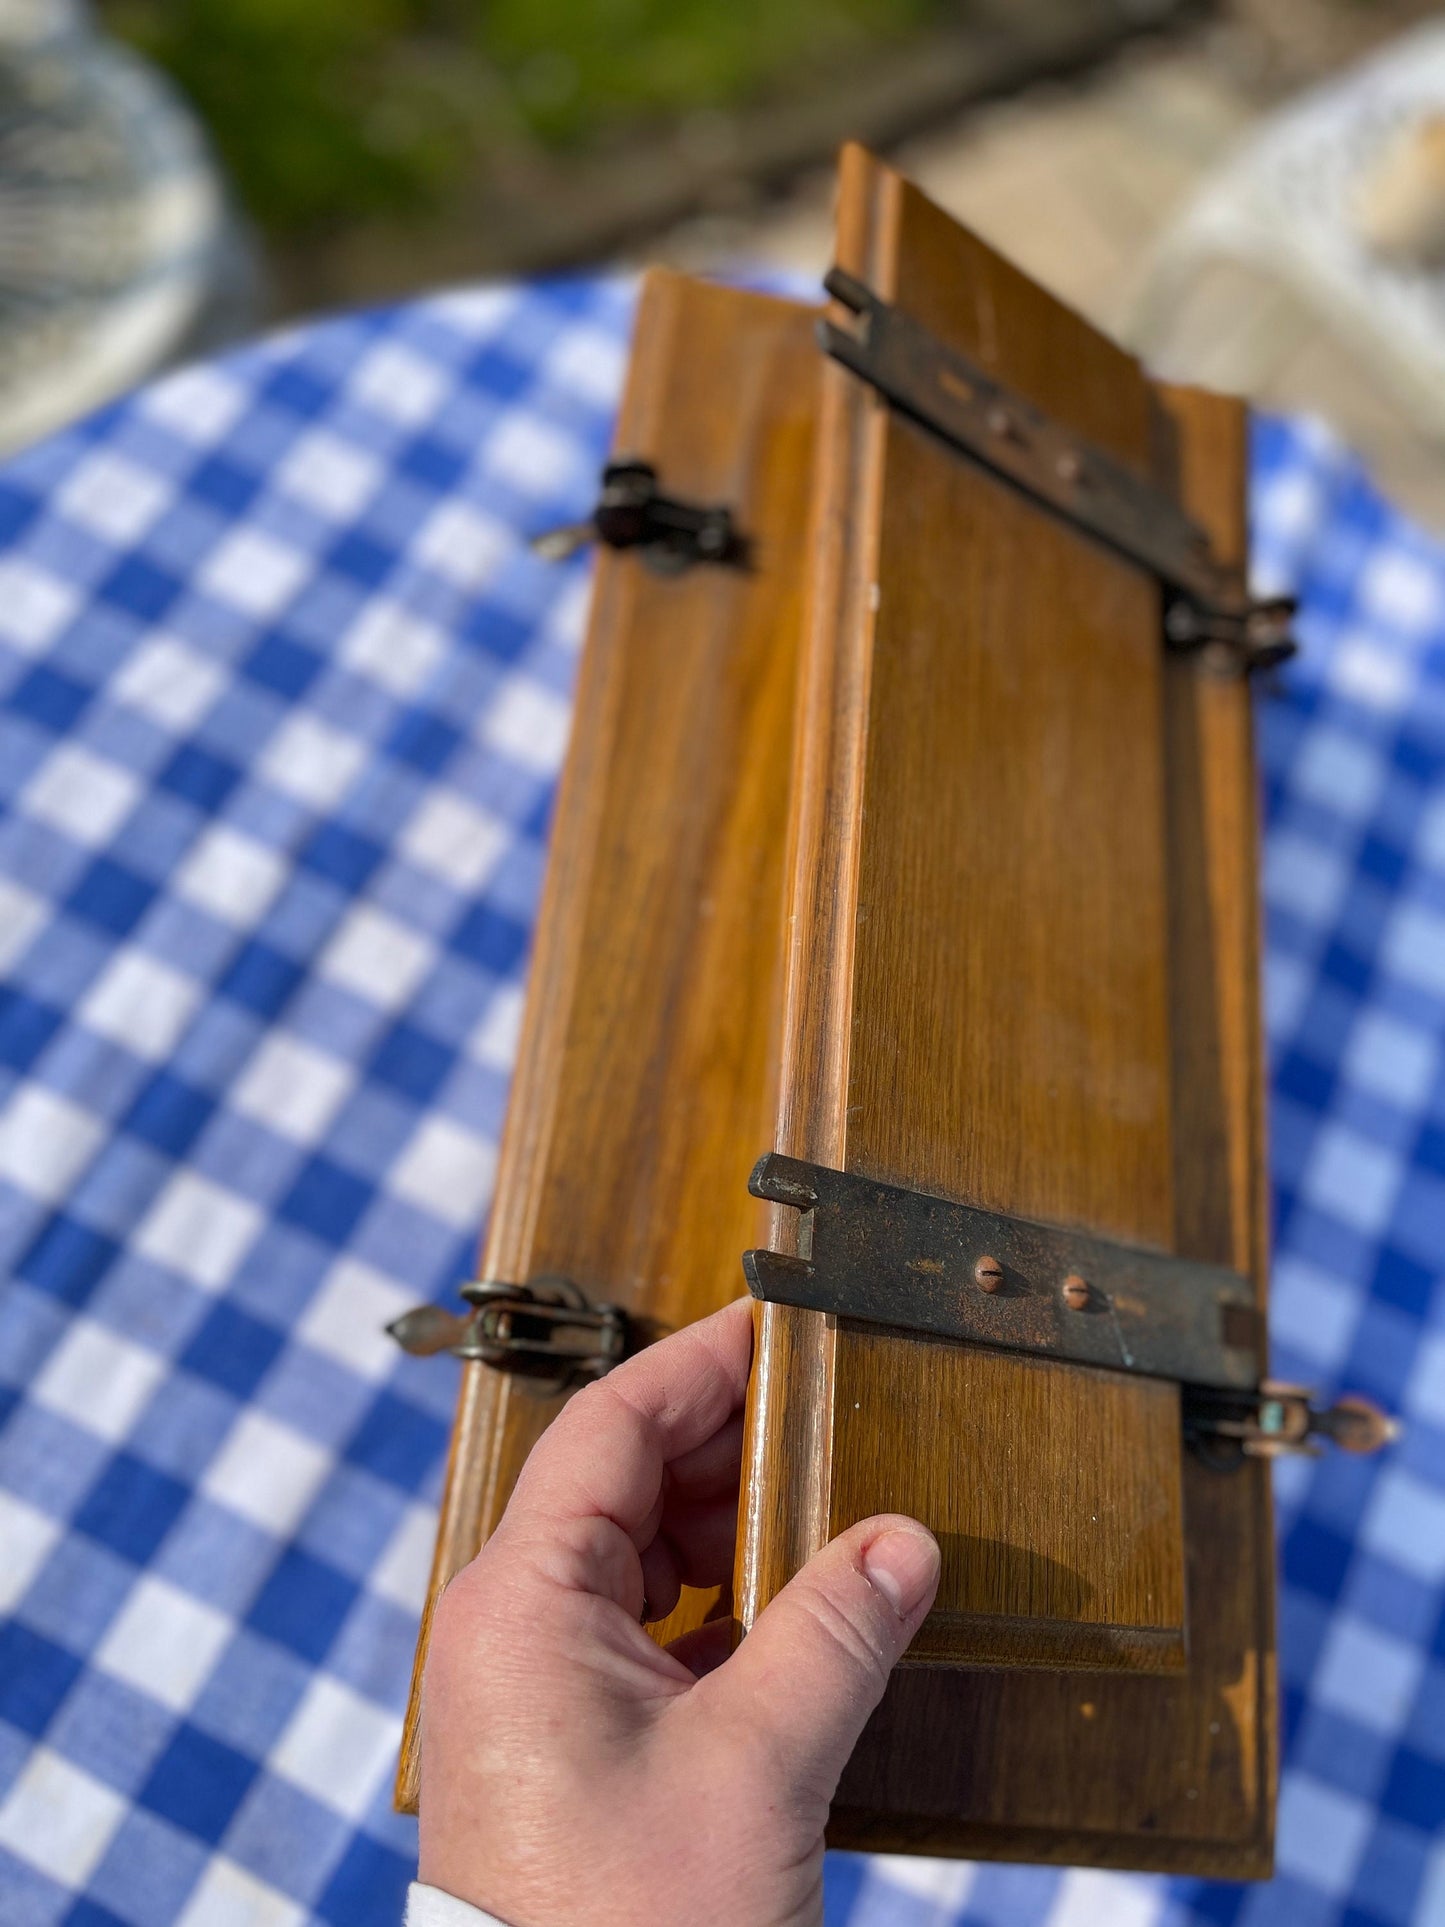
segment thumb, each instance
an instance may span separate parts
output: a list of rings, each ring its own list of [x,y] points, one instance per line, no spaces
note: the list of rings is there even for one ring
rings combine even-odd
[[[705,1684],[725,1695],[754,1733],[764,1732],[789,1778],[829,1799],[866,1722],[881,1699],[890,1673],[931,1608],[941,1575],[938,1543],[922,1524],[900,1515],[882,1515],[860,1522],[822,1548],[769,1603],[735,1653]]]

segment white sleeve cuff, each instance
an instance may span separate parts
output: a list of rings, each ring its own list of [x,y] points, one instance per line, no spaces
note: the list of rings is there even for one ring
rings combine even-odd
[[[437,1888],[414,1881],[409,1887],[405,1927],[507,1927],[507,1923]]]

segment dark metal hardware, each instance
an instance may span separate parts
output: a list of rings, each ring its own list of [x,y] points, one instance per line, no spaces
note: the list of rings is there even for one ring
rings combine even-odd
[[[1251,601],[1240,571],[1215,556],[1206,532],[1171,498],[1100,447],[1077,435],[849,274],[834,267],[824,280],[828,293],[857,318],[851,327],[824,316],[818,327],[825,352],[879,390],[893,405],[1069,521],[1157,576],[1172,593],[1165,638],[1172,649],[1212,647],[1245,671],[1273,666],[1294,652],[1285,603]]]
[[[663,493],[654,465],[641,460],[623,459],[610,462],[604,469],[599,500],[589,519],[534,537],[531,547],[547,560],[562,560],[593,540],[618,550],[638,548],[644,560],[659,573],[674,575],[699,562],[745,565],[747,558],[747,542],[734,525],[732,513],[726,506],[704,506],[682,501]]]
[[[1397,1435],[1396,1424],[1365,1399],[1343,1398],[1326,1411],[1311,1405],[1309,1391],[1263,1380],[1264,1333],[1249,1281],[1233,1270],[1146,1250],[1067,1228],[1028,1221],[771,1153],[759,1159],[748,1184],[752,1195],[798,1211],[797,1256],[757,1249],[743,1254],[744,1275],[754,1297],[923,1335],[1175,1380],[1182,1388],[1185,1439],[1203,1458],[1225,1467],[1250,1457],[1316,1450],[1316,1441],[1333,1440],[1348,1451],[1374,1452]]]
[[[1298,602],[1288,597],[1252,601],[1240,612],[1228,613],[1208,611],[1178,595],[1168,602],[1165,613],[1165,641],[1171,649],[1184,652],[1201,651],[1208,660],[1218,660],[1230,668],[1242,666],[1248,672],[1261,672],[1276,667],[1296,653],[1298,645],[1290,631]]]
[[[460,1294],[474,1308],[468,1313],[453,1313],[434,1305],[423,1305],[401,1316],[386,1328],[404,1350],[420,1356],[445,1351],[524,1378],[540,1395],[555,1395],[604,1374],[625,1355],[629,1333],[628,1315],[617,1305],[592,1306],[571,1281],[548,1276],[525,1286],[483,1279],[463,1286]]]
[[[1320,1456],[1322,1440],[1355,1454],[1371,1454],[1400,1436],[1400,1425],[1373,1402],[1358,1395],[1345,1395],[1328,1408],[1315,1406],[1310,1389],[1266,1381],[1251,1393],[1228,1393],[1187,1385],[1183,1393],[1184,1437],[1200,1457],[1224,1470],[1249,1457],[1267,1458],[1296,1454]]]
[[[770,1153],[756,1165],[748,1185],[754,1196],[799,1209],[798,1257],[758,1249],[744,1254],[744,1273],[753,1296],[925,1334],[1228,1389],[1247,1390],[1259,1384],[1263,1340],[1249,1282],[1231,1270],[1129,1246],[1082,1232],[1028,1221]],[[1002,1275],[984,1285],[977,1268],[990,1257]]]

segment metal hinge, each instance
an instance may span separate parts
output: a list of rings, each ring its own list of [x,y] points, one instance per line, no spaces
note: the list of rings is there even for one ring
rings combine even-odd
[[[1295,605],[1283,599],[1252,601],[1240,571],[1216,557],[1206,532],[1172,498],[1104,450],[1066,427],[852,276],[835,267],[824,280],[828,293],[857,319],[848,327],[824,316],[818,329],[825,352],[877,389],[893,405],[1070,522],[1157,576],[1170,593],[1164,640],[1172,650],[1201,651],[1247,672],[1276,666],[1296,650],[1288,629]]]
[[[562,560],[594,540],[617,550],[638,549],[644,561],[659,574],[676,574],[699,562],[746,566],[749,545],[735,525],[731,510],[724,506],[702,506],[664,494],[654,465],[638,459],[617,459],[604,467],[599,501],[587,520],[549,531],[531,539],[532,549],[546,560]]]
[[[1299,1388],[1274,1386],[1263,1378],[1264,1332],[1249,1280],[1230,1269],[1135,1247],[1078,1230],[1030,1221],[771,1153],[759,1160],[748,1183],[753,1195],[799,1212],[796,1255],[756,1249],[743,1255],[744,1274],[753,1297],[941,1339],[974,1343],[1077,1364],[1171,1379],[1184,1386],[1185,1438],[1215,1462],[1312,1448],[1315,1439],[1333,1438],[1351,1450],[1372,1451],[1395,1435],[1391,1422],[1364,1400],[1347,1400],[1322,1413]]]
[[[389,1333],[406,1352],[422,1356],[446,1352],[521,1377],[540,1395],[556,1395],[605,1374],[626,1355],[630,1321],[621,1307],[610,1304],[592,1306],[577,1286],[562,1277],[542,1277],[526,1285],[479,1279],[461,1287],[461,1295],[473,1309],[459,1314],[431,1304],[416,1307],[386,1326]]]

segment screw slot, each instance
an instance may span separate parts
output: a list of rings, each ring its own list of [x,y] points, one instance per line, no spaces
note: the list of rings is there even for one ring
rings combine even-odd
[[[1004,1277],[1003,1268],[995,1258],[986,1255],[979,1258],[974,1269],[974,1280],[984,1292],[996,1293],[1002,1285]]]

